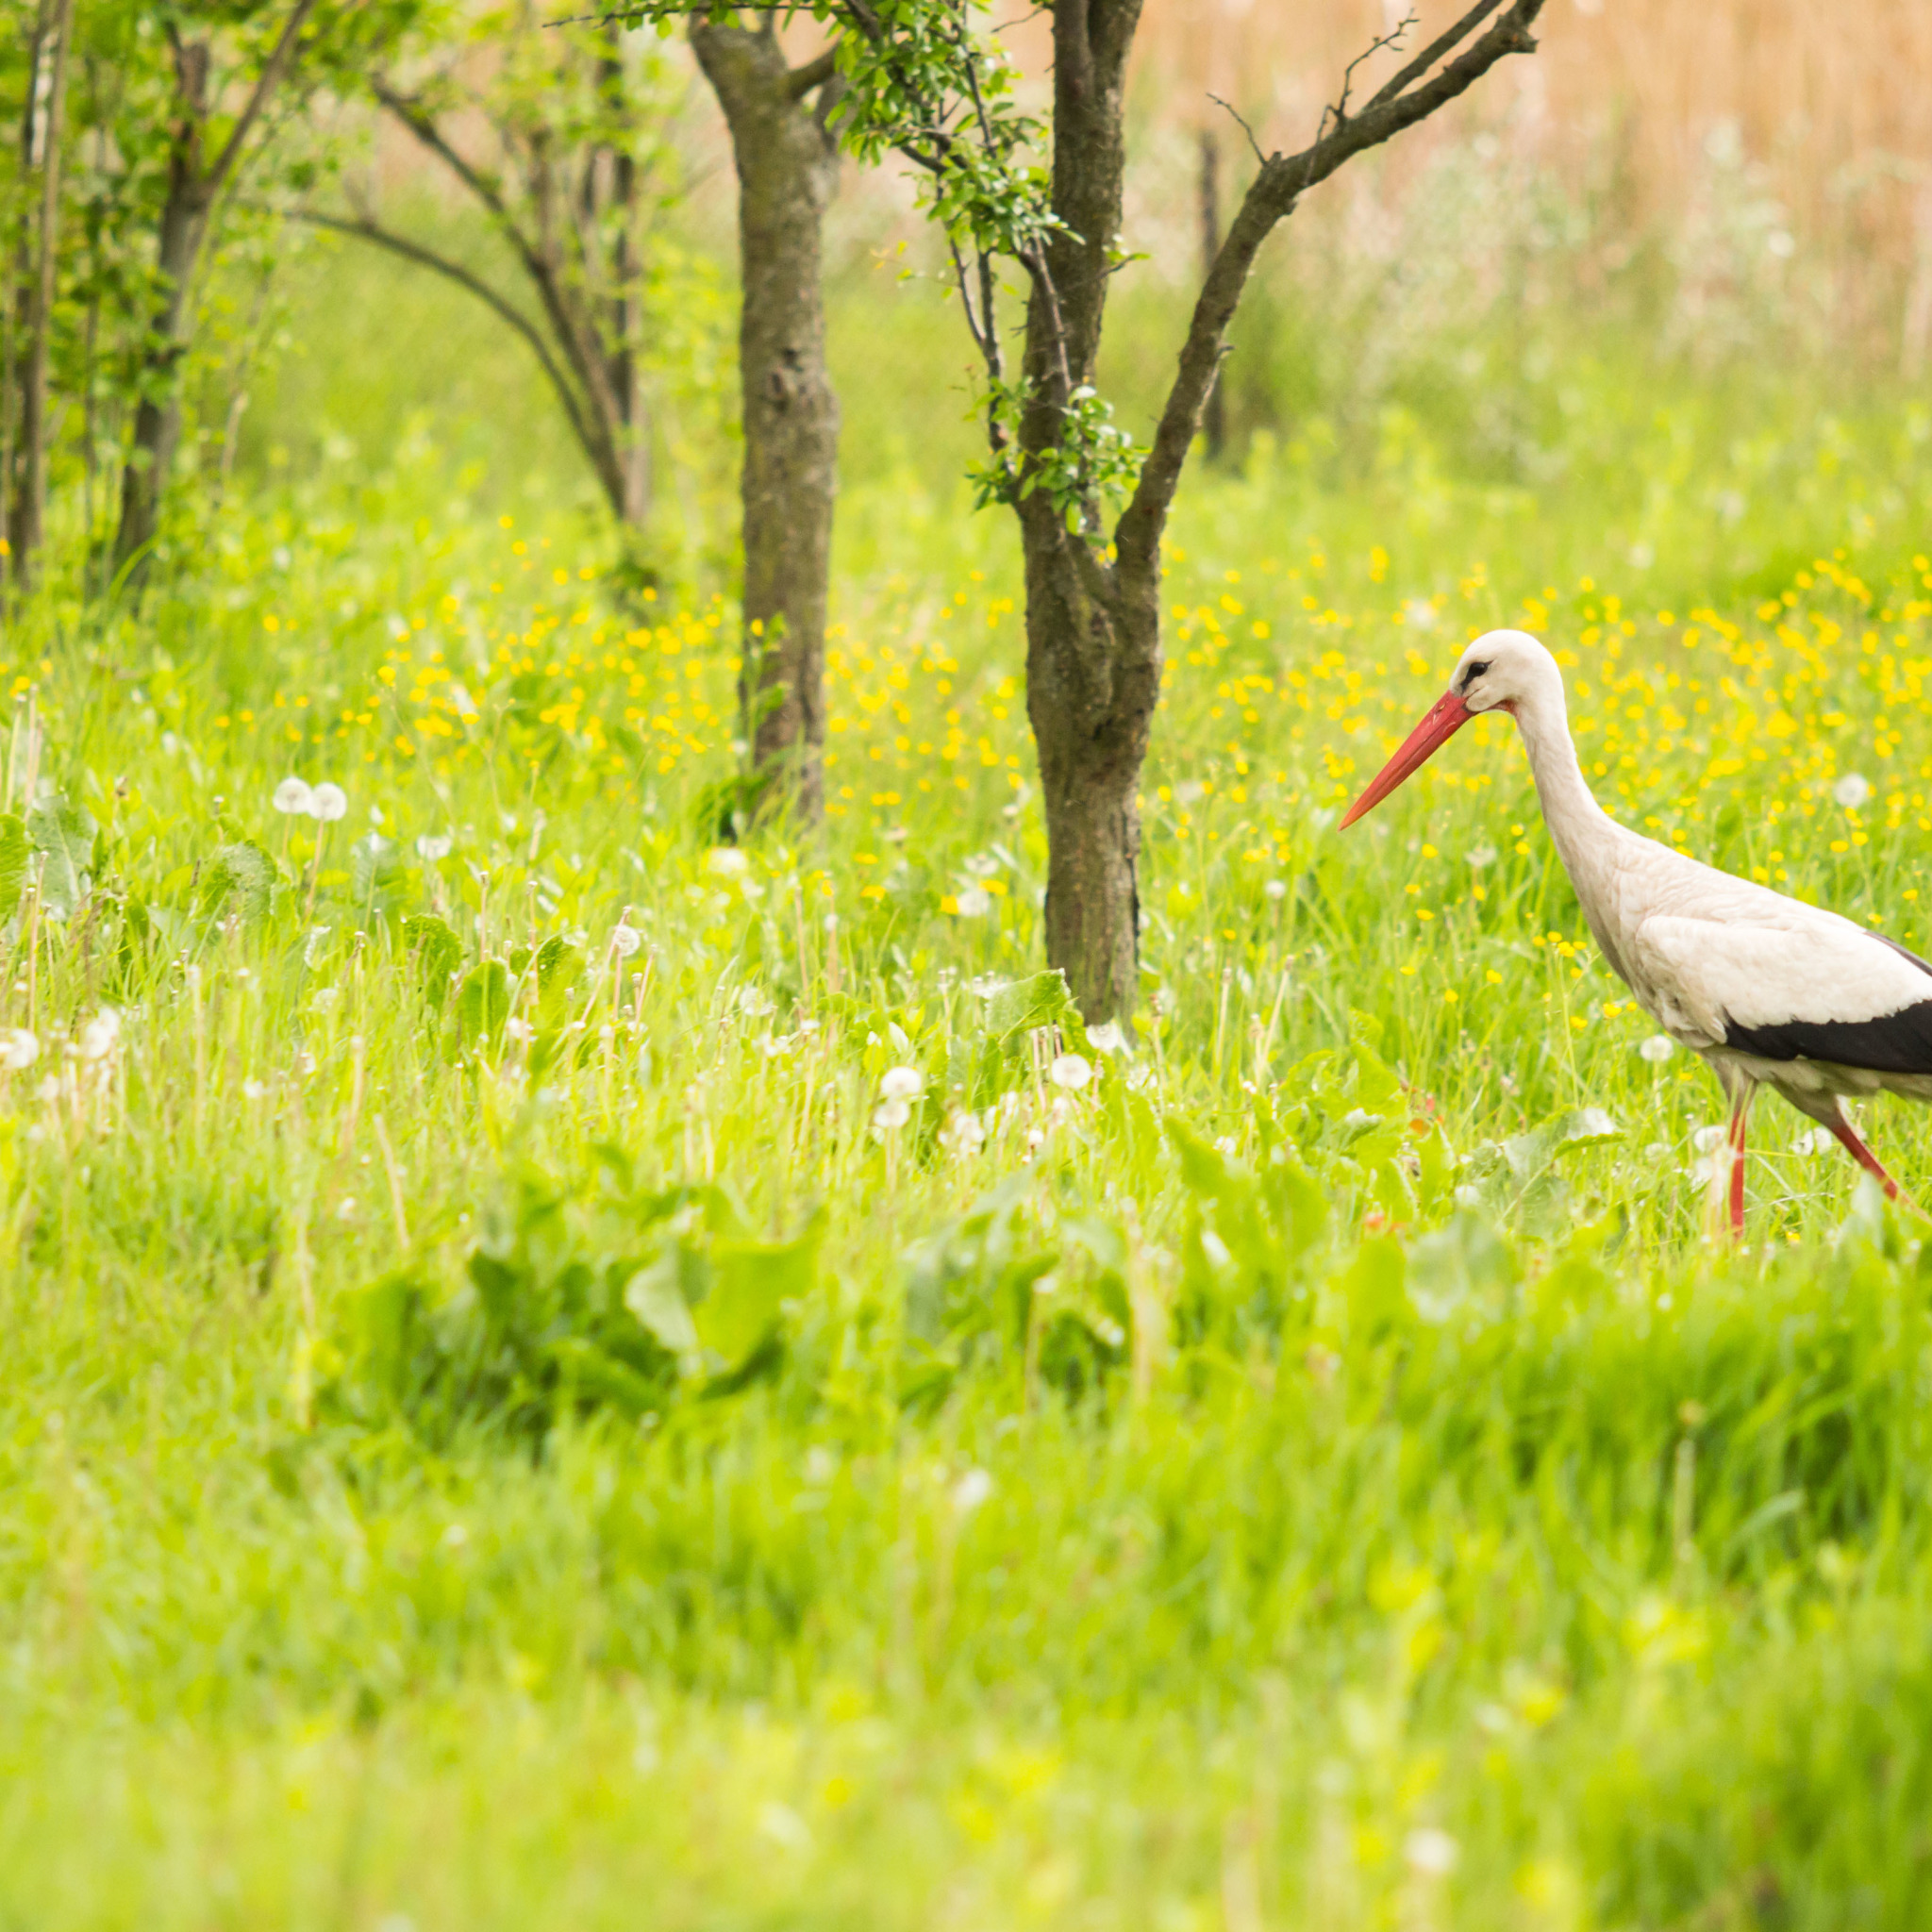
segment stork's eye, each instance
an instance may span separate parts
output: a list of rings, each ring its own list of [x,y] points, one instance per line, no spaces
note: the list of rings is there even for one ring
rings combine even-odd
[[[1477,678],[1487,674],[1491,667],[1489,661],[1478,661],[1471,664],[1467,667],[1464,679],[1465,690]]]

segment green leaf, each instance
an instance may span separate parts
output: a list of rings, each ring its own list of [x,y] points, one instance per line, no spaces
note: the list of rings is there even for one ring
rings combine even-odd
[[[402,933],[405,949],[415,960],[425,994],[434,1005],[441,1005],[447,994],[449,979],[460,961],[462,949],[455,933],[441,917],[419,913],[404,920]]]
[[[552,937],[538,949],[534,960],[538,990],[539,1025],[556,1024],[563,1016],[573,988],[584,970],[584,957],[580,949],[559,937]]]
[[[1544,1172],[1560,1156],[1580,1147],[1602,1144],[1623,1139],[1623,1129],[1600,1108],[1586,1108],[1568,1110],[1524,1134],[1503,1142],[1503,1155],[1517,1181],[1526,1183]]]
[[[632,1315],[659,1342],[684,1364],[695,1361],[701,1345],[683,1285],[688,1264],[681,1241],[668,1242],[657,1259],[632,1275],[624,1288],[623,1301]]]
[[[501,960],[487,959],[472,969],[459,985],[457,999],[456,1015],[458,1037],[465,1046],[494,1041],[508,1015],[510,993],[509,974]]]
[[[392,910],[407,883],[407,867],[398,844],[373,830],[352,844],[350,858],[350,897],[358,913],[365,917],[380,917]]]
[[[96,826],[87,809],[71,805],[58,792],[50,801],[33,806],[26,819],[26,834],[34,850],[42,856],[41,896],[47,910],[62,919],[70,917],[85,898],[91,884],[88,871]]]
[[[718,1240],[709,1254],[713,1272],[711,1288],[693,1314],[697,1333],[707,1348],[714,1351],[729,1365],[743,1361],[777,1324],[783,1301],[807,1298],[815,1283],[818,1253],[827,1218],[822,1206],[797,1236],[787,1241],[772,1243]]]
[[[1001,986],[987,1002],[986,1031],[1004,1041],[1058,1022],[1074,1009],[1064,975],[1058,968]]]
[[[24,822],[14,813],[0,814],[0,921],[10,918],[18,907],[27,875],[31,848]]]
[[[242,840],[221,847],[205,879],[204,903],[210,914],[234,909],[245,923],[254,924],[267,916],[278,870],[270,855],[253,841]]]

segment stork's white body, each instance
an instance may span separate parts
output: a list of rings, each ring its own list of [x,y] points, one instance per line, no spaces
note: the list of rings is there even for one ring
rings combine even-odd
[[[1542,644],[1524,632],[1491,632],[1467,648],[1446,695],[1351,811],[1351,820],[1388,793],[1471,714],[1500,708],[1514,715],[1524,739],[1546,824],[1594,937],[1610,965],[1664,1033],[1711,1064],[1732,1103],[1730,1201],[1734,1228],[1741,1228],[1741,1157],[1745,1116],[1757,1085],[1767,1085],[1829,1129],[1894,1193],[1896,1187],[1852,1130],[1841,1099],[1886,1091],[1932,1101],[1932,966],[1852,921],[1711,868],[1619,824],[1600,808],[1585,782],[1570,733],[1560,671]]]

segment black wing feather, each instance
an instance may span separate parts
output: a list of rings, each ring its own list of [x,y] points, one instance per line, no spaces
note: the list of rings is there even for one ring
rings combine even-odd
[[[1773,1060],[1807,1059],[1887,1074],[1932,1074],[1932,995],[1891,1013],[1859,1021],[1791,1021],[1747,1028],[1727,1019],[1724,1044]],[[1932,964],[1880,933],[1868,936],[1906,958],[1932,979]]]

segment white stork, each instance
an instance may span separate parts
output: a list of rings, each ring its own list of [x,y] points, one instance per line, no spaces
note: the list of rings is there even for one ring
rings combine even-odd
[[[1713,869],[1619,824],[1598,806],[1585,782],[1570,733],[1561,674],[1545,646],[1525,632],[1496,629],[1468,645],[1446,691],[1342,818],[1344,829],[1392,791],[1473,716],[1491,709],[1509,712],[1523,736],[1546,824],[1597,944],[1640,1005],[1673,1040],[1703,1056],[1722,1084],[1731,1109],[1725,1154],[1713,1163],[1713,1207],[1726,1191],[1733,1236],[1742,1233],[1744,1126],[1757,1087],[1767,1084],[1828,1130],[1892,1198],[1900,1188],[1853,1128],[1842,1101],[1884,1091],[1932,1101],[1932,966],[1895,942],[1841,917]]]

